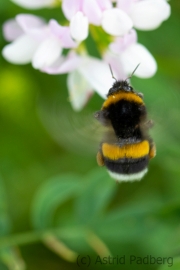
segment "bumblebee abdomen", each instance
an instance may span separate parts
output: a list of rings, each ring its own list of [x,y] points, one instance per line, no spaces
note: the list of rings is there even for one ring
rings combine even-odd
[[[121,146],[119,145],[103,143],[102,146],[102,155],[104,159],[104,165],[106,166],[111,177],[115,178],[117,180],[122,181],[126,181],[138,179],[140,180],[144,175],[147,171],[147,167],[149,159],[149,153],[150,149],[149,142],[146,140],[140,142],[132,144],[128,144]]]
[[[104,162],[105,166],[106,166],[111,177],[115,179],[116,180],[126,181],[131,180],[141,179],[147,171],[148,159],[147,155],[146,157],[138,159],[132,159],[120,160],[116,162],[109,160],[105,159]]]

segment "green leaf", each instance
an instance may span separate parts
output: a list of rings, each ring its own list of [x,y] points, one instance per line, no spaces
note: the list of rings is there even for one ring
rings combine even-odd
[[[139,241],[142,235],[146,236],[150,230],[154,231],[154,227],[159,228],[159,221],[157,218],[158,213],[161,208],[162,204],[157,194],[152,193],[151,196],[147,197],[143,199],[142,197],[138,198],[134,198],[132,202],[120,207],[113,210],[109,211],[109,213],[105,216],[96,221],[95,228],[95,232],[103,238],[111,239],[111,241],[125,241],[135,239]]]
[[[60,175],[53,178],[47,181],[39,190],[36,195],[33,203],[32,212],[32,221],[35,227],[39,229],[45,228],[52,224],[53,215],[58,207],[67,200],[71,198],[76,195],[79,191],[81,187],[81,183],[79,181],[79,177],[75,175],[71,174],[66,174],[68,175]]]
[[[86,178],[86,182],[84,183],[84,187],[81,194],[77,199],[75,203],[75,209],[77,216],[79,219],[79,221],[85,224],[91,222],[98,217],[99,213],[101,213],[106,207],[110,201],[117,187],[115,181],[112,180],[108,175],[107,171],[103,168],[98,168],[90,173]]]
[[[177,219],[164,219],[161,215],[162,210],[164,206],[161,200],[156,193],[152,193],[150,197],[147,196],[138,200],[138,198],[132,202],[119,208],[109,212],[106,216],[96,221],[93,228],[95,233],[102,239],[107,243],[112,243],[113,246],[120,243],[122,244],[122,248],[121,252],[123,252],[123,245],[130,243],[138,246],[142,248],[142,251],[144,251],[148,254],[164,254],[162,255],[170,254],[174,251],[174,247],[179,240]]]

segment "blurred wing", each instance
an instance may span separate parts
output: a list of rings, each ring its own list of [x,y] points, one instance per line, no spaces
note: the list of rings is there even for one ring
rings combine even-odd
[[[109,138],[113,135],[111,130],[97,121],[94,116],[94,112],[90,111],[83,110],[82,112],[74,112],[71,108],[59,106],[59,103],[56,107],[55,103],[54,105],[50,107],[40,106],[39,113],[41,120],[48,131],[57,143],[62,147],[68,150],[85,156],[90,155],[96,155],[99,147],[100,142],[102,141],[104,137]]]

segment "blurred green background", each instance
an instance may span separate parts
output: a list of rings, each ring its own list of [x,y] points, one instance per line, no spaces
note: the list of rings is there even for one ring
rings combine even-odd
[[[144,94],[149,113],[155,123],[152,134],[157,146],[157,157],[150,162],[149,171],[145,178],[140,182],[117,184],[111,180],[104,169],[97,166],[95,157],[99,139],[97,134],[95,140],[91,135],[97,131],[91,123],[92,113],[101,107],[102,99],[95,93],[85,108],[79,113],[73,111],[69,102],[65,75],[50,76],[33,69],[31,65],[19,66],[13,65],[7,62],[0,56],[1,71],[0,82],[0,215],[0,270],[20,270],[25,269],[25,264],[27,270],[42,270],[80,269],[76,262],[77,255],[84,256],[89,255],[92,261],[88,269],[98,269],[107,266],[99,263],[95,264],[98,255],[103,256],[109,254],[120,257],[125,255],[126,263],[122,266],[116,263],[109,265],[109,269],[157,269],[161,270],[170,269],[180,269],[180,86],[180,37],[179,33],[180,21],[180,2],[171,0],[170,4],[172,8],[172,16],[154,31],[144,32],[138,31],[139,42],[146,46],[157,60],[158,70],[155,76],[149,79],[141,79],[133,77],[131,82],[136,89]],[[129,255],[144,257],[148,255],[156,257],[174,257],[173,266],[166,264],[129,264]],[[1,0],[0,9],[0,17],[1,25],[8,19],[14,17],[19,13],[29,13],[7,0]],[[38,10],[31,13],[50,19],[54,18],[59,20],[62,15],[59,8]],[[0,40],[1,50],[6,43],[1,33]],[[88,268],[80,262],[82,270]]]

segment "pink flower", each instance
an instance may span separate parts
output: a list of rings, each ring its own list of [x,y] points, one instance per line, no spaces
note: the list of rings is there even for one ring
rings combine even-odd
[[[63,0],[62,5],[62,9],[67,19],[70,20],[70,26],[71,34],[74,39],[78,41],[81,41],[87,38],[88,34],[88,29],[89,23],[91,23],[95,25],[100,25],[101,23],[101,19],[103,10],[106,9],[111,8],[111,4],[109,0],[104,0],[104,1],[103,5],[99,3],[103,1],[93,0],[89,1],[90,0]]]
[[[12,41],[12,43],[4,47],[2,53],[5,59],[12,63],[17,64],[25,64],[31,62],[34,68],[39,69],[46,67],[54,63],[59,57],[62,52],[63,48],[72,48],[76,46],[76,43],[71,39],[70,35],[70,31],[68,27],[64,27],[59,25],[55,20],[50,20],[49,24],[45,24],[45,22],[40,18],[33,15],[22,14],[17,16],[16,16],[15,20],[10,20],[5,23],[3,27],[4,32],[4,36],[10,41]]]
[[[70,20],[70,31],[72,38],[80,42],[88,37],[88,32],[89,24],[93,24],[99,26],[101,25],[106,32],[111,35],[116,36],[122,36],[126,34],[131,30],[133,26],[138,29],[145,30],[151,30],[157,28],[165,20],[170,16],[170,6],[166,0],[116,0],[116,5],[114,8],[111,0],[62,0],[62,8],[65,15],[68,20]],[[14,2],[27,8],[39,8],[48,6],[52,6],[55,2],[55,0],[11,0]]]
[[[131,74],[134,68],[140,63],[140,65],[136,71],[134,75],[138,77],[145,78],[146,78],[150,77],[154,75],[157,69],[157,65],[155,60],[154,58],[146,48],[141,44],[137,43],[137,36],[136,31],[132,29],[129,34],[125,35],[124,37],[120,37],[116,38],[114,42],[109,45],[109,48],[111,52],[107,52],[105,56],[105,60],[110,55],[115,59],[111,62],[117,61],[116,62],[118,61],[126,75]]]
[[[72,105],[75,110],[81,110],[95,90],[101,97],[105,98],[109,88],[112,86],[113,80],[108,64],[110,64],[115,78],[120,79],[126,79],[132,72],[137,65],[140,64],[134,75],[143,78],[147,78],[153,76],[158,68],[155,60],[148,50],[141,44],[137,42],[137,36],[136,32],[132,27],[143,30],[149,30],[157,28],[161,23],[169,17],[170,13],[170,7],[166,0],[118,0],[114,1],[110,0],[62,0],[62,8],[66,17],[70,22],[70,27],[62,26],[52,19],[47,23],[42,19],[33,15],[23,14],[16,16],[15,20],[9,20],[3,26],[4,36],[11,43],[3,48],[2,55],[10,62],[16,64],[22,64],[31,63],[34,68],[50,74],[57,74],[68,73],[67,82],[70,99]],[[103,56],[102,60],[86,55],[80,46],[78,52],[82,55],[78,55],[73,49],[76,48],[81,41],[87,38],[88,32],[89,24],[100,26],[108,33],[116,37]],[[11,0],[27,8],[38,8],[52,5],[55,0]],[[63,56],[63,48],[71,49],[66,56]],[[115,1],[115,5],[111,3]]]
[[[102,25],[105,31],[113,35],[120,35],[128,32],[132,28],[132,24],[131,20],[124,11],[118,9],[112,8],[112,4],[110,0],[103,0],[105,1],[97,0],[73,0],[75,1],[67,0],[63,0],[62,8],[64,13],[68,20],[70,20],[70,24],[71,34],[74,39],[78,41],[81,41],[87,38],[88,34],[88,27],[89,23],[99,26]]]

